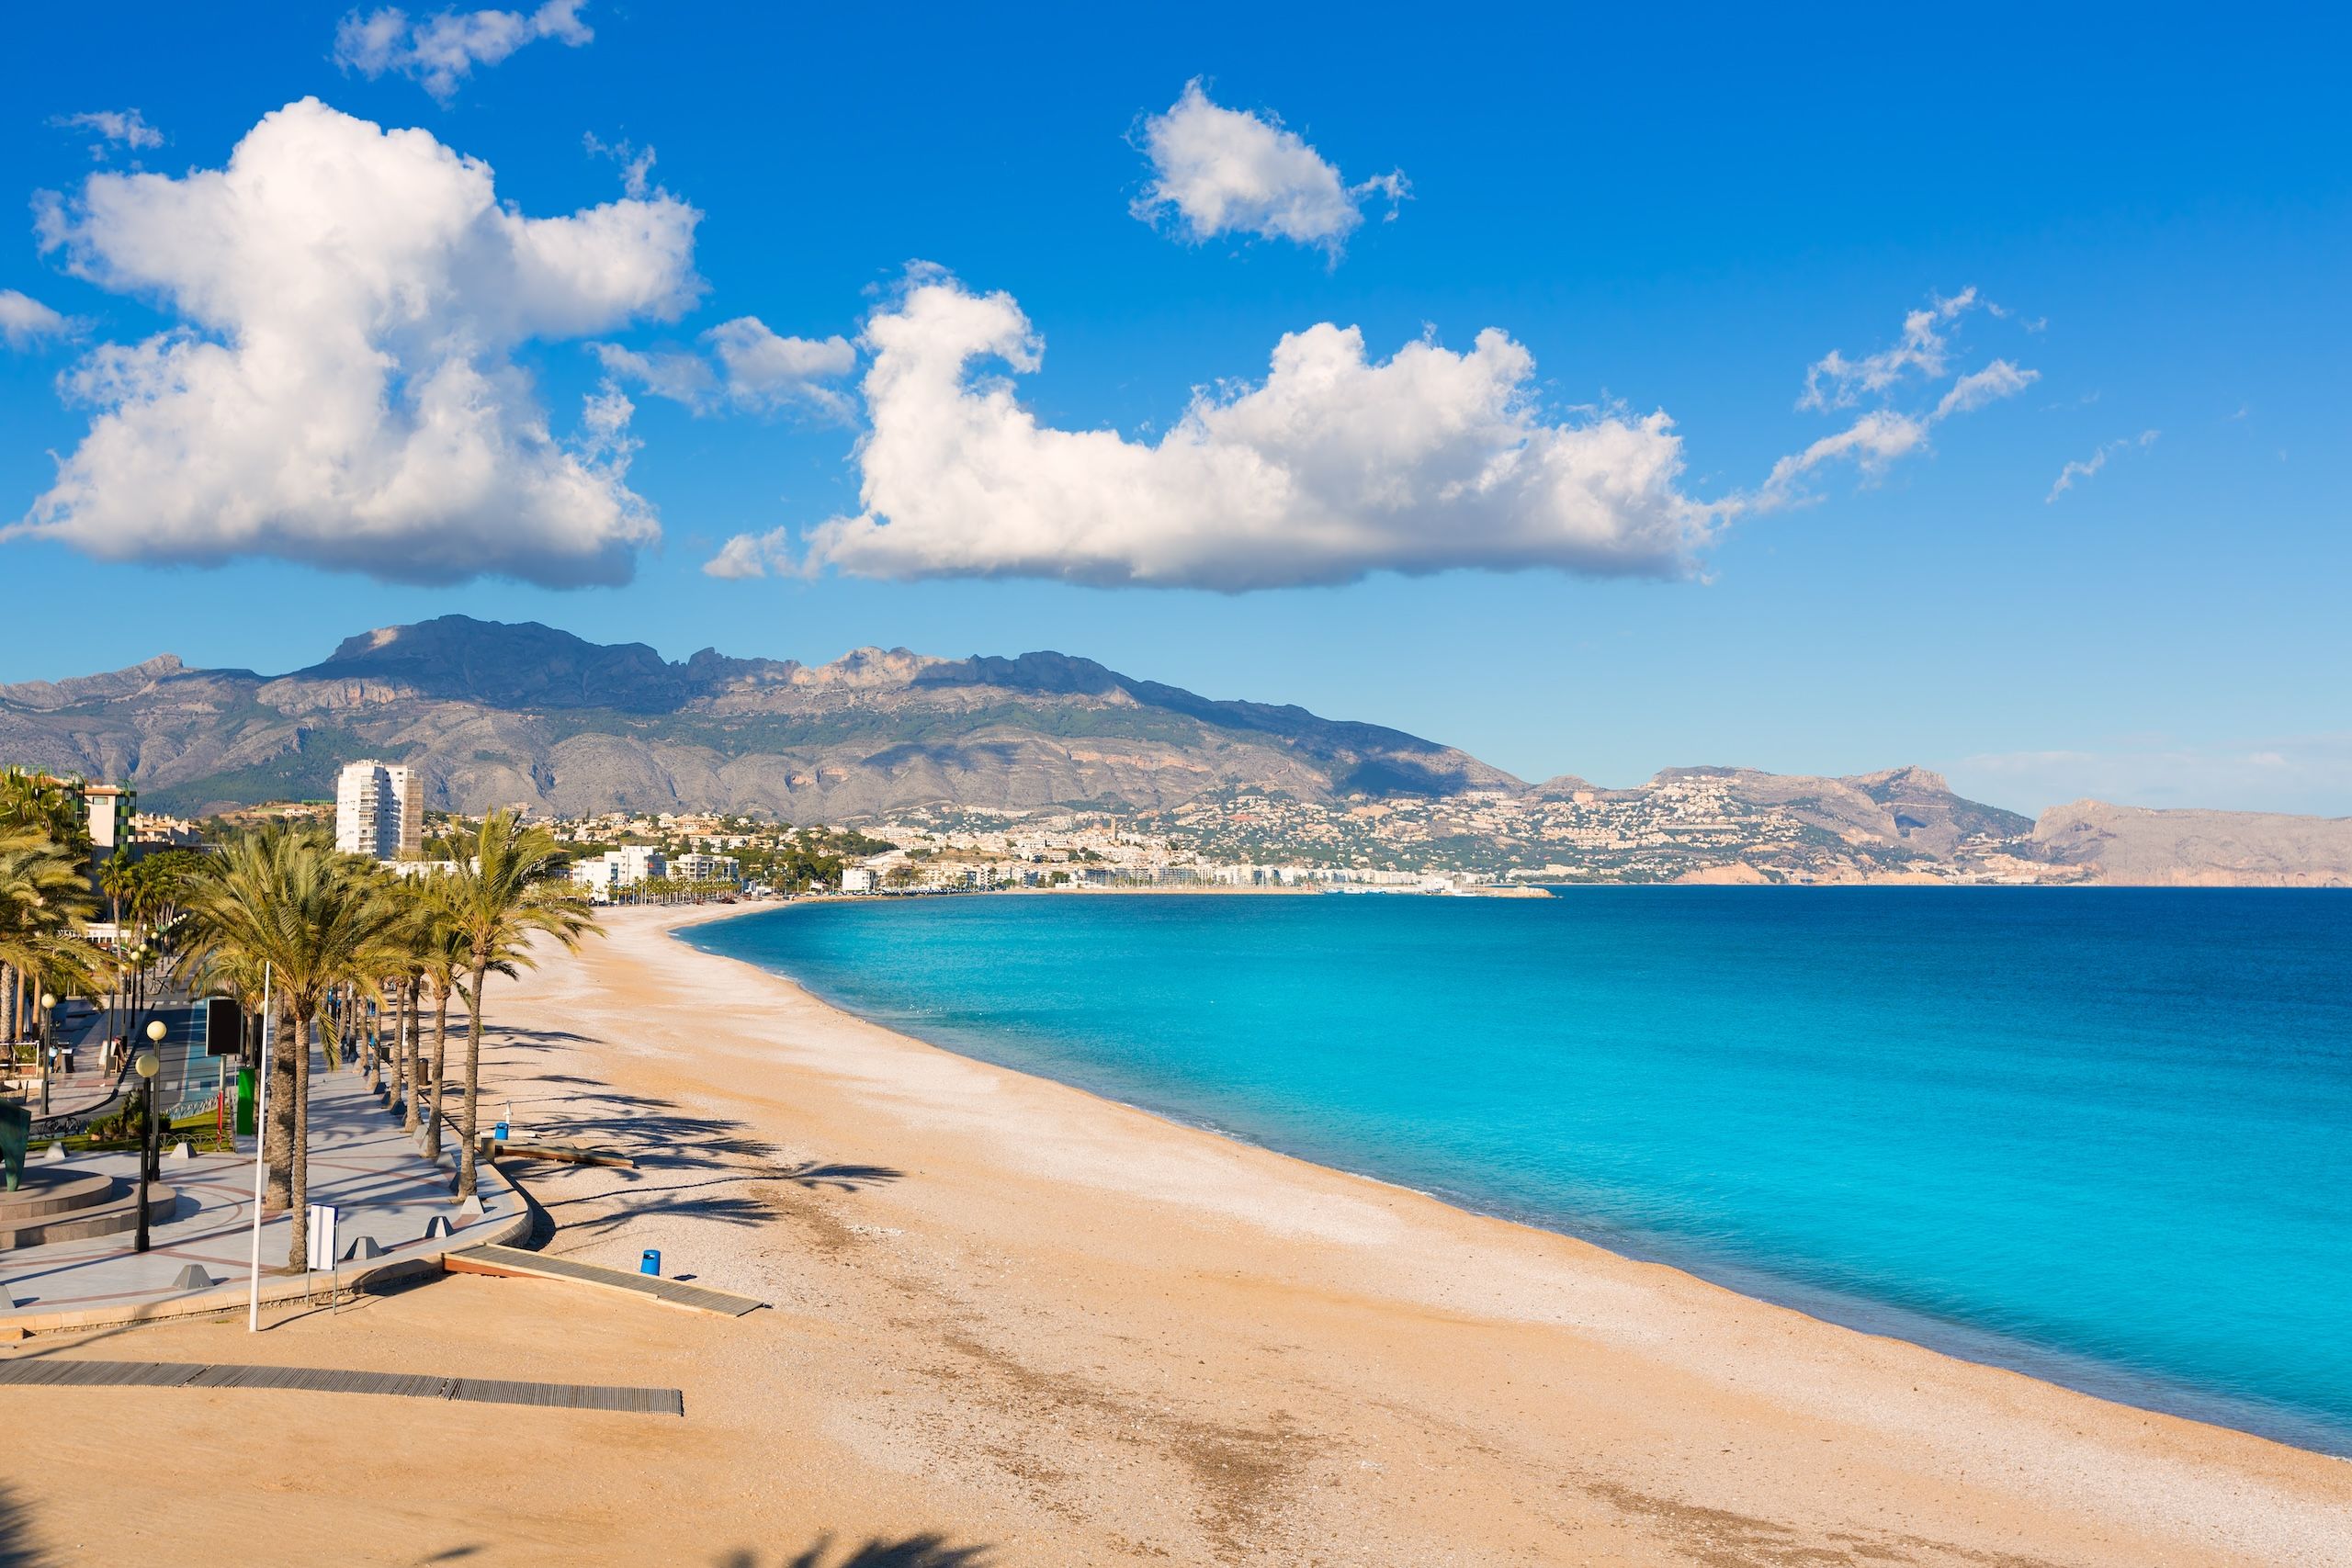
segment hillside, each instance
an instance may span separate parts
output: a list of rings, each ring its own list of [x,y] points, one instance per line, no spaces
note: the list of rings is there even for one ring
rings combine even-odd
[[[1299,707],[1209,698],[1054,651],[954,660],[867,647],[820,666],[704,651],[673,663],[644,644],[598,645],[553,627],[447,617],[352,636],[319,663],[281,675],[190,668],[168,654],[107,674],[0,686],[0,761],[134,784],[146,808],[191,815],[277,798],[327,796],[344,762],[371,754],[422,766],[432,807],[470,813],[517,804],[560,817],[615,810],[746,812],[797,822],[846,822],[907,811],[1016,813],[1077,804],[1132,813],[1136,823],[1227,860],[1425,866],[1570,879],[1657,881],[2054,880],[2141,883],[2352,884],[2352,821],[2212,812],[2146,811],[2085,802],[2030,819],[1961,797],[1935,773],[1907,767],[1837,779],[1713,766],[1673,768],[1627,790],[1564,776],[1531,785],[1455,748],[1375,725],[1326,719]]]
[[[1378,726],[1326,720],[1299,708],[1209,699],[1054,652],[956,660],[865,648],[821,666],[703,653],[673,664],[642,644],[602,646],[540,625],[508,626],[453,616],[351,637],[321,663],[280,676],[188,668],[168,654],[107,675],[0,687],[0,759],[133,783],[149,808],[196,813],[268,798],[327,795],[344,761],[372,754],[422,764],[433,806],[471,812],[518,802],[560,815],[616,809],[755,811],[796,820],[839,820],[927,803],[1012,810],[1078,800],[1163,807],[1219,788],[1273,790],[1308,799],[1518,787],[1517,780],[1453,749]]]
[[[2103,884],[2188,886],[2352,886],[2352,819],[2190,809],[2154,810],[2084,801],[2044,812],[2031,835],[2038,856],[2054,864],[2081,867]]]

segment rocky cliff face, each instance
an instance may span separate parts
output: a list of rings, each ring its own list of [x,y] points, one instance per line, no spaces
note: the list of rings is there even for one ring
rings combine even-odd
[[[1054,652],[956,660],[865,648],[821,667],[703,652],[672,664],[643,644],[600,646],[543,625],[507,626],[452,616],[352,637],[321,663],[279,677],[186,668],[169,655],[114,674],[0,688],[0,758],[132,782],[153,808],[200,811],[262,799],[327,795],[342,763],[371,753],[422,764],[432,805],[468,811],[521,803],[566,815],[616,808],[758,810],[796,820],[841,819],[933,802],[1011,809],[1093,800],[1160,807],[1227,786],[1285,791],[1305,798],[1518,786],[1518,781],[1456,750],[1381,727],[1328,721],[1298,708],[1213,700]]]

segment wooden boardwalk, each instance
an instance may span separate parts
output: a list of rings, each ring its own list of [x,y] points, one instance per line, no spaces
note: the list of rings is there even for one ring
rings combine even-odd
[[[0,1385],[48,1386],[270,1389],[389,1395],[542,1407],[684,1416],[683,1393],[677,1389],[548,1383],[405,1373],[257,1365],[220,1365],[45,1358],[0,1362]]]
[[[441,1261],[447,1270],[507,1277],[562,1280],[636,1294],[687,1309],[739,1317],[768,1304],[755,1299],[652,1276],[575,1261],[500,1245],[485,1245],[447,1253]]]

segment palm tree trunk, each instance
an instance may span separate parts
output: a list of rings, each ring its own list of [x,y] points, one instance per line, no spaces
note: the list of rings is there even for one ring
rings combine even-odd
[[[304,1269],[308,1263],[307,1231],[307,1145],[310,1077],[309,1051],[310,1018],[297,1016],[290,1172],[289,1211],[294,1222],[289,1239],[288,1269]]]
[[[394,995],[395,1032],[391,1051],[390,1067],[394,1091],[394,1107],[406,1118],[409,1114],[411,1104],[410,1060],[408,1053],[410,994],[408,981],[404,978],[397,984]]]
[[[403,1100],[404,1129],[413,1132],[418,1121],[417,1102],[422,1025],[421,1019],[421,980],[413,974],[406,980],[403,994],[405,1023],[402,1050]]]
[[[427,1123],[425,1154],[428,1160],[438,1156],[446,1100],[444,1092],[447,1016],[451,982],[445,977],[436,984],[436,1020],[430,1092],[430,1112]]]
[[[292,1203],[291,1154],[296,1126],[294,1112],[294,1023],[288,1008],[279,1007],[266,1069],[269,1074],[269,1117],[263,1130],[265,1162],[267,1173],[263,1212],[273,1214],[285,1212]]]
[[[475,1194],[476,1181],[480,1053],[482,1034],[483,991],[487,974],[487,964],[478,961],[473,971],[473,985],[468,999],[470,1023],[466,1060],[466,1078],[463,1134],[458,1196],[461,1201]]]

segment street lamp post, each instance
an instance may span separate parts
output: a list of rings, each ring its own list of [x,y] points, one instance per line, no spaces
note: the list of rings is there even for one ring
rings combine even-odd
[[[40,1078],[40,1111],[45,1114],[51,1110],[51,1059],[53,1039],[54,1009],[58,998],[51,993],[45,991],[39,998],[41,1012],[41,1024],[39,1045]]]
[[[142,1254],[150,1249],[149,1188],[150,1176],[146,1147],[152,1139],[155,1079],[161,1066],[160,1056],[154,1049],[142,1050],[135,1059],[135,1068],[142,1082],[144,1122],[141,1134],[137,1198],[137,1225],[134,1250]],[[148,1032],[151,1039],[160,1041],[164,1029],[160,1020],[150,1025]]]
[[[144,1172],[150,1179],[160,1179],[160,1142],[155,1138],[156,1122],[153,1090],[160,1087],[161,1051],[167,1033],[167,1025],[158,1018],[148,1024],[145,1033],[151,1043],[150,1055],[156,1064],[149,1077],[150,1089],[148,1099],[147,1129],[148,1136],[142,1140],[142,1158]]]

